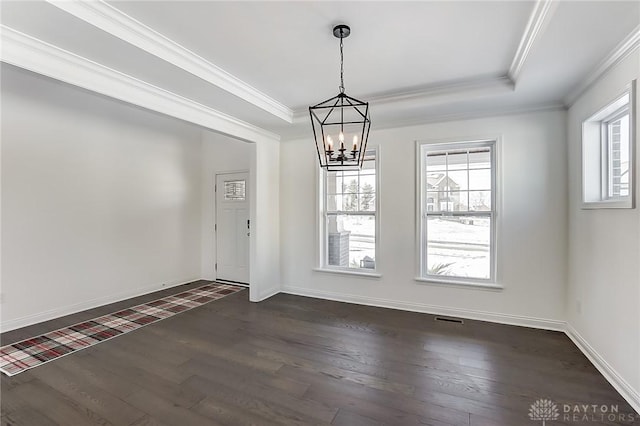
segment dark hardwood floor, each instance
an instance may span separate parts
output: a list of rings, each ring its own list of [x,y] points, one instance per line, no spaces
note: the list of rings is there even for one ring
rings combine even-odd
[[[560,409],[560,418],[546,425],[610,424],[639,425],[640,421],[609,421],[598,416],[565,420],[561,404],[618,404],[619,413],[634,413],[633,409],[624,401],[563,333],[471,321],[460,324],[434,321],[434,316],[280,294],[258,304],[248,302],[248,291],[243,291],[14,376],[2,376],[1,413],[2,425],[270,425],[274,424],[393,425],[495,425],[514,426],[543,424],[528,417],[530,405],[540,398],[552,399]],[[1,335],[3,345],[198,285],[202,282],[143,296]]]

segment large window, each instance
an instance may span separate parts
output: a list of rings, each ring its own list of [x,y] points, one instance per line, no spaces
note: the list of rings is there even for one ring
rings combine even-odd
[[[324,202],[322,232],[324,250],[322,264],[323,268],[350,270],[361,270],[365,272],[370,272],[376,269],[376,242],[377,198],[376,154],[374,150],[368,150],[361,170],[333,172],[324,172]]]
[[[633,208],[632,178],[633,167],[633,133],[632,129],[634,84],[625,93],[601,109],[592,116],[583,122],[582,141],[583,208]]]
[[[421,277],[438,281],[459,281],[471,283],[487,284],[495,281],[495,160],[495,141],[482,141],[419,145],[420,165],[419,183],[420,187],[420,261]]]

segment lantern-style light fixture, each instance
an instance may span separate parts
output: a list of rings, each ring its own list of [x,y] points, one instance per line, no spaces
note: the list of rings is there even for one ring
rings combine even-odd
[[[339,92],[336,96],[310,107],[309,110],[320,166],[330,171],[351,170],[360,169],[364,161],[371,122],[369,112],[369,104],[349,96],[345,93],[344,82],[344,70],[343,39],[349,36],[351,31],[348,25],[338,25],[333,28],[334,36],[340,39],[340,81]]]

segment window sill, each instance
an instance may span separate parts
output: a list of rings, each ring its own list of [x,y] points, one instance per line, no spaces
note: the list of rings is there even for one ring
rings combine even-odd
[[[322,268],[314,268],[313,270],[317,272],[336,274],[347,275],[366,277],[373,278],[381,278],[382,276],[381,274],[373,272],[365,272],[354,270],[355,271],[338,269]]]
[[[499,291],[505,289],[502,285],[491,283],[468,282],[466,281],[452,280],[432,278],[419,277],[415,277],[414,280],[423,283],[445,286],[452,286],[465,287],[482,290],[490,290]]]
[[[601,209],[634,209],[633,203],[631,199],[625,199],[623,200],[606,200],[596,201],[582,202],[581,208],[584,210]]]

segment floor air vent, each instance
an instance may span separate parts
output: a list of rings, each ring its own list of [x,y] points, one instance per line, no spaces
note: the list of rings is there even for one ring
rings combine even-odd
[[[451,317],[436,316],[434,321],[448,322],[461,324],[465,324],[464,323],[463,319],[459,318]]]

